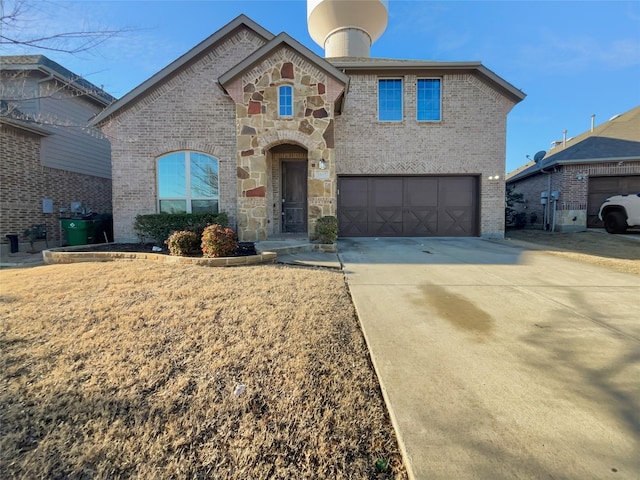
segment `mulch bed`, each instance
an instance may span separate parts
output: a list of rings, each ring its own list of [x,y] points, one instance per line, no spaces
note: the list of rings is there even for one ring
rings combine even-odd
[[[120,252],[143,253],[153,253],[171,255],[166,245],[160,246],[161,250],[154,250],[154,247],[159,247],[159,245],[152,243],[110,243],[108,244],[94,244],[75,250],[79,252]],[[253,242],[239,242],[235,256],[243,256],[256,255],[255,246]],[[199,251],[189,256],[196,257],[202,257],[202,252]]]

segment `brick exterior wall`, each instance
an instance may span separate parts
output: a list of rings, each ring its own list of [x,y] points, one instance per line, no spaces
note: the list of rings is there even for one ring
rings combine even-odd
[[[223,41],[214,48],[150,91],[101,127],[111,142],[112,156],[114,235],[117,241],[135,241],[136,237],[133,226],[136,215],[158,212],[157,194],[156,159],[163,154],[180,150],[193,150],[211,155],[219,159],[219,209],[227,213],[232,227],[237,227],[237,177],[236,104],[219,86],[217,78],[264,44],[264,40],[249,31],[239,31]]]
[[[504,181],[506,138],[506,115],[515,104],[473,73],[442,75],[442,122],[416,122],[416,74],[404,75],[404,121],[399,124],[377,122],[377,76],[359,73],[352,74],[344,112],[334,117],[334,99],[340,92],[341,85],[294,50],[287,48],[276,50],[227,85],[229,96],[217,85],[218,78],[265,43],[249,30],[240,30],[122,109],[101,127],[112,143],[114,232],[117,241],[133,240],[135,215],[157,212],[156,158],[172,151],[190,149],[213,155],[220,160],[220,209],[229,215],[231,226],[237,230],[241,240],[260,240],[278,232],[280,225],[276,219],[279,187],[279,158],[269,151],[277,145],[290,144],[302,147],[307,151],[308,173],[308,229],[312,233],[316,217],[335,214],[337,174],[474,175],[480,178],[480,232],[482,236],[502,237],[504,233]],[[276,86],[288,82],[294,86],[294,117],[288,120],[277,118]],[[320,158],[326,161],[326,171],[319,171]]]
[[[6,242],[5,234],[11,233],[20,235],[20,241],[24,242],[23,232],[34,224],[46,224],[49,241],[53,244],[60,242],[59,211],[62,208],[70,209],[70,202],[79,201],[85,206],[99,213],[111,213],[111,180],[42,166],[41,161],[41,136],[25,130],[4,124],[0,124],[0,200],[0,234],[2,242]],[[53,199],[53,214],[43,214],[42,199]]]
[[[552,228],[544,226],[544,206],[540,204],[541,191],[549,191],[549,177],[551,181],[550,191],[559,191],[559,199],[556,205],[555,222],[555,230],[561,232],[587,230],[587,212],[590,177],[640,175],[640,161],[629,161],[625,162],[602,162],[598,163],[561,165],[552,169],[549,174],[541,173],[516,181],[512,182],[514,192],[523,194],[524,203],[513,206],[517,212],[527,212],[527,226],[534,228]],[[551,207],[547,224],[553,223],[553,211]],[[531,223],[531,213],[536,213],[537,221]]]
[[[432,78],[434,74],[426,72],[422,75],[396,75],[386,71],[384,76],[369,74],[350,74],[351,80],[344,113],[336,118],[336,166],[338,175],[354,174],[371,175],[440,175],[461,174],[478,175],[480,179],[480,235],[487,237],[502,237],[504,233],[504,181],[506,138],[506,116],[514,104],[472,74],[447,74],[442,76],[442,122],[417,122],[416,117],[416,80],[421,77]],[[402,122],[378,122],[378,78],[403,78],[403,105],[404,113]],[[487,178],[499,175],[498,180]]]

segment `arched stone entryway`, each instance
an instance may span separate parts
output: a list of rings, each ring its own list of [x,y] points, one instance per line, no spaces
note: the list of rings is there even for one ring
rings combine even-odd
[[[307,235],[309,215],[308,207],[309,158],[307,149],[294,144],[285,143],[277,145],[268,150],[267,155],[268,183],[267,194],[268,213],[267,226],[267,235],[271,237],[283,234],[290,234]]]

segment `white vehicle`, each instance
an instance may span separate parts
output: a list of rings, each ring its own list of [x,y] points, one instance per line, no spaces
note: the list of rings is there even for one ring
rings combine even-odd
[[[605,228],[608,233],[616,234],[625,233],[628,227],[640,227],[640,193],[637,194],[617,195],[607,198],[600,207],[598,218],[604,222]]]

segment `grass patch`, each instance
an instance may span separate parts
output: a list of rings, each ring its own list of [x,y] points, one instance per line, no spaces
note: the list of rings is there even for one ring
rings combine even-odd
[[[0,478],[221,478],[225,479],[308,478],[355,479],[406,478],[396,440],[341,272],[270,265],[221,269],[126,262],[57,265],[4,271],[0,299]],[[376,464],[381,457],[390,461],[383,473]]]
[[[640,274],[640,241],[617,235],[612,235],[590,230],[579,232],[564,233],[554,232],[547,232],[539,230],[513,230],[506,233],[505,238],[527,243],[527,245],[533,245],[538,249],[554,255],[560,256],[600,266],[608,269],[626,273]]]

